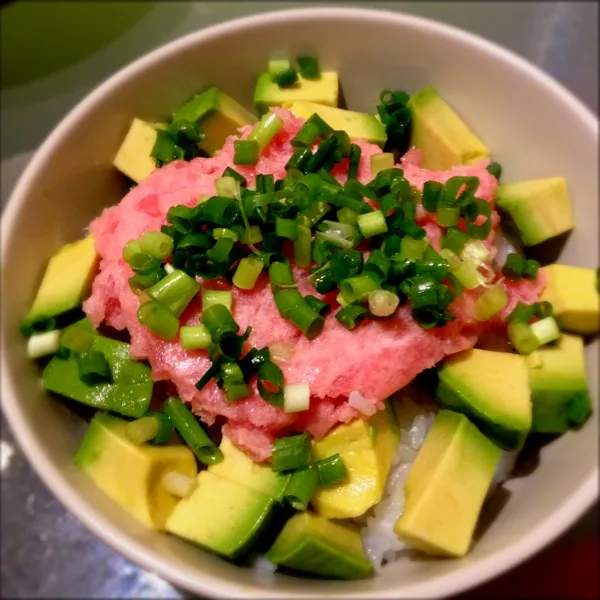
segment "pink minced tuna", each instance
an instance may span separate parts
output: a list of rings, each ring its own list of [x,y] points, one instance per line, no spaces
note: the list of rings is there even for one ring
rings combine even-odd
[[[133,271],[122,259],[122,249],[127,242],[163,225],[168,208],[180,204],[194,206],[200,196],[215,193],[214,182],[233,161],[233,138],[228,138],[221,152],[211,158],[198,158],[190,162],[176,162],[157,170],[127,194],[119,205],[107,209],[90,224],[101,259],[100,272],[94,281],[91,297],[84,303],[84,310],[96,326],[103,322],[116,329],[130,331],[132,357],[150,361],[154,380],[171,380],[182,398],[205,423],[213,424],[218,416],[224,419],[223,433],[257,461],[270,458],[272,441],[277,437],[306,430],[318,438],[339,422],[349,422],[361,414],[347,402],[352,391],[358,392],[377,408],[382,407],[382,400],[411,381],[419,372],[434,365],[446,356],[472,347],[485,326],[472,319],[472,306],[478,294],[469,292],[454,301],[451,307],[457,318],[442,328],[424,330],[412,321],[408,307],[401,308],[396,317],[383,321],[366,321],[351,333],[332,317],[328,318],[322,333],[311,343],[293,325],[281,318],[275,306],[266,274],[262,275],[255,289],[249,292],[233,289],[233,314],[242,331],[248,326],[253,327],[249,343],[259,348],[276,343],[293,344],[294,354],[282,366],[287,384],[309,382],[311,391],[311,405],[309,411],[288,414],[262,400],[253,384],[251,397],[230,404],[213,381],[199,392],[194,385],[211,365],[205,351],[184,351],[177,341],[162,341],[139,323],[135,316],[140,302],[127,283]],[[270,173],[279,179],[286,175],[284,167],[292,152],[290,141],[304,122],[285,110],[274,109],[285,124],[255,167],[234,167],[253,184],[256,173]],[[407,179],[420,190],[426,180],[444,181],[454,175],[472,175],[480,178],[481,184],[477,196],[492,203],[497,181],[486,171],[487,161],[439,172],[418,168],[419,154],[413,150],[401,161]],[[537,298],[541,286],[539,282],[505,285],[510,297],[510,309],[520,299],[529,302]],[[370,179],[370,156],[381,151],[377,146],[359,141],[362,155],[358,177],[364,184]],[[419,219],[434,245],[438,245],[440,229],[430,215],[420,212]],[[199,324],[200,302],[198,297],[181,317],[184,324]],[[333,171],[343,181],[345,164]],[[247,135],[250,128],[242,128],[243,136]],[[494,210],[494,227],[499,222]]]

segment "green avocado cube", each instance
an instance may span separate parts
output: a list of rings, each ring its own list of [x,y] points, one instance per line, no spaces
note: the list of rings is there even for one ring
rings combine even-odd
[[[101,352],[107,360],[113,381],[89,385],[81,380],[75,355],[71,352],[68,358],[53,357],[43,370],[42,377],[42,385],[46,390],[98,409],[138,418],[143,416],[148,410],[153,390],[153,381],[150,367],[142,362],[132,360],[129,356],[129,344],[108,338],[95,332],[90,350]],[[86,318],[63,330],[63,335],[72,328],[79,327],[88,331],[93,328]]]

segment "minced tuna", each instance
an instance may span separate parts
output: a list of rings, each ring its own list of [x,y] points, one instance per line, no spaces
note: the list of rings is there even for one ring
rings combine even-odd
[[[177,341],[163,341],[139,323],[136,316],[140,301],[127,282],[134,273],[122,257],[123,248],[129,240],[139,238],[144,232],[161,228],[169,207],[181,204],[194,207],[200,196],[215,194],[214,184],[227,166],[233,166],[233,138],[229,138],[217,156],[172,163],[154,172],[126,195],[119,205],[108,208],[90,224],[101,260],[99,273],[94,281],[91,297],[84,303],[84,310],[96,327],[102,322],[118,330],[128,330],[131,337],[131,353],[134,358],[148,360],[152,368],[154,380],[171,380],[181,397],[204,422],[210,425],[219,417],[224,420],[223,433],[256,460],[269,460],[273,439],[299,431],[308,431],[318,439],[339,422],[348,422],[361,414],[347,402],[353,390],[379,409],[387,396],[409,383],[418,373],[434,365],[446,356],[472,347],[487,325],[473,319],[472,308],[479,292],[464,292],[450,307],[457,318],[442,328],[423,329],[413,321],[408,307],[401,308],[393,318],[379,321],[366,321],[353,331],[346,330],[334,317],[329,317],[321,334],[313,341],[307,340],[296,327],[281,317],[275,305],[266,274],[262,275],[253,291],[233,290],[233,314],[242,331],[251,326],[250,344],[259,348],[277,343],[292,345],[293,353],[281,366],[287,383],[309,382],[311,391],[311,407],[305,412],[288,414],[264,401],[252,385],[250,397],[229,404],[213,380],[200,392],[194,385],[211,365],[205,351],[184,351]],[[267,148],[256,166],[234,166],[253,185],[256,173],[271,173],[277,178],[286,177],[285,166],[292,152],[290,141],[305,121],[282,109],[273,109],[286,124]],[[441,172],[419,168],[419,151],[411,150],[403,158],[401,164],[410,183],[420,189],[428,179],[444,182],[453,175],[476,175],[481,181],[477,197],[492,203],[497,181],[486,170],[487,160]],[[510,299],[505,315],[520,299],[529,303],[537,299],[542,283],[538,281],[503,282]],[[370,156],[381,151],[376,145],[357,141],[363,151],[357,178],[364,183],[370,180]],[[426,230],[431,243],[438,248],[441,230],[432,216],[422,211],[418,221]],[[198,297],[182,316],[182,324],[199,324],[200,302]],[[343,181],[346,166],[342,162],[332,173]],[[316,293],[307,283],[299,289],[304,293]],[[493,229],[497,226],[500,217],[493,211]],[[494,234],[493,230],[486,242],[492,248]],[[219,287],[219,283],[211,280],[206,286]],[[245,137],[251,127],[241,129]],[[305,274],[296,270],[297,279]]]

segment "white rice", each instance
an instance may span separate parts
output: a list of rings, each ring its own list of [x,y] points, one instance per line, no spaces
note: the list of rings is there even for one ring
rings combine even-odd
[[[413,401],[406,392],[401,394],[395,406],[401,432],[399,445],[393,460],[381,501],[368,512],[362,522],[361,533],[365,550],[376,572],[380,572],[385,564],[393,561],[409,551],[409,547],[397,537],[393,529],[404,508],[404,484],[411,466],[435,418],[438,407],[421,394],[417,398],[413,390],[410,395],[419,401]],[[488,493],[488,497],[492,495],[499,484],[506,480],[513,469],[518,452],[504,452],[499,463]]]

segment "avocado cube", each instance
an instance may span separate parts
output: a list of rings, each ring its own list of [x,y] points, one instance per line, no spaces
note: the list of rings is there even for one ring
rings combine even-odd
[[[385,409],[376,414],[367,421],[358,419],[348,424],[339,425],[323,438],[313,444],[313,452],[316,460],[324,459],[339,452],[348,474],[345,480],[333,486],[318,488],[311,500],[311,504],[317,513],[326,518],[353,518],[361,516],[381,499],[393,456],[400,440],[400,432],[391,406],[387,402]]]
[[[589,400],[583,341],[581,337],[563,333],[561,337],[555,345],[546,345],[537,350],[540,360],[538,366],[529,366],[529,377],[533,407],[532,422],[532,431],[543,433],[556,433],[561,434],[569,430],[571,426],[580,424],[572,416],[573,404],[582,400],[589,405]]]
[[[84,471],[104,493],[147,527],[163,531],[166,520],[176,506],[179,499],[167,492],[161,483],[163,477],[168,473],[174,471],[191,478],[197,475],[197,467],[194,455],[188,447],[181,445],[154,446],[149,444],[135,445],[126,436],[127,421],[105,414],[98,414],[92,419],[75,458],[75,464]]]
[[[547,281],[541,297],[542,300],[551,302],[553,306],[553,314],[561,329],[583,335],[593,334],[600,331],[600,295],[598,285],[598,274],[594,269],[556,264],[552,264],[542,269]]]
[[[287,103],[292,103],[300,101],[306,101],[333,107],[338,106],[339,84],[337,72],[322,72],[320,78],[316,80],[306,80],[300,74],[297,83],[289,87],[281,88],[273,81],[269,73],[265,72],[260,75],[257,81],[254,94],[254,104],[259,116],[265,113],[273,106],[282,106]]]
[[[80,379],[78,365],[72,352],[68,358],[53,357],[43,370],[42,377],[42,385],[47,390],[98,409],[138,418],[143,416],[148,411],[153,389],[153,383],[151,369],[147,364],[129,358],[129,344],[108,338],[95,332],[90,350],[101,352],[107,360],[113,381],[89,385]],[[72,328],[80,327],[89,331],[94,329],[86,318],[63,330],[63,335]]]
[[[289,110],[297,117],[306,119],[315,113],[335,130],[345,131],[351,139],[362,139],[383,147],[387,139],[385,127],[374,115],[332,107],[307,101],[298,101],[290,103],[286,103],[282,106]]]
[[[207,470],[199,473],[197,477],[197,486],[191,495],[180,501],[166,523],[166,531],[190,541],[227,558],[234,559],[249,550],[270,521],[274,500],[265,494],[248,487],[218,476]]]
[[[486,435],[505,450],[513,451],[521,448],[531,428],[532,412],[527,366],[523,356],[511,353],[474,349],[453,356],[446,360],[439,370],[439,381],[436,394],[443,406],[464,414]]]
[[[481,159],[490,158],[491,154],[490,150],[475,134],[454,110],[444,100],[433,87],[428,87],[412,95],[408,103],[412,113],[412,123],[411,146],[415,146],[421,150],[422,167],[437,170],[447,170],[454,166],[465,164],[470,164]]]
[[[361,537],[357,529],[349,525],[333,522],[309,512],[301,512],[293,516],[286,524],[266,556],[271,562],[294,570],[324,577],[349,580],[364,578],[372,572],[372,566],[364,550]]]
[[[394,529],[397,535],[411,546],[428,554],[461,557],[468,552],[476,524],[485,498],[501,456],[501,450],[478,430],[463,414],[441,409],[428,433],[408,474],[405,484],[405,508]]]
[[[31,309],[25,319],[25,323],[32,323],[50,317],[56,317],[80,306],[83,299],[87,293],[98,263],[98,256],[95,249],[94,238],[91,233],[85,238],[76,242],[65,245],[50,259]]]
[[[197,95],[177,110],[173,115],[173,122],[181,120],[197,123],[206,136],[204,140],[197,145],[211,155],[221,149],[227,137],[231,135],[236,135],[240,127],[256,124],[256,117],[223,91],[216,87],[211,87]]]
[[[157,138],[157,126],[136,118],[132,122],[130,127],[113,161],[113,165],[120,171],[136,183],[139,183],[150,175],[156,167],[155,159],[151,155],[153,148]]]
[[[497,189],[495,199],[499,209],[510,216],[518,232],[524,246],[533,246],[571,230],[575,225],[571,202],[565,179],[561,177],[555,177],[499,185]]]
[[[267,495],[279,502],[282,498],[290,475],[277,473],[272,470],[270,464],[254,462],[242,451],[237,448],[227,437],[223,436],[220,446],[224,459],[220,462],[209,466],[208,471],[218,476],[240,484]]]

